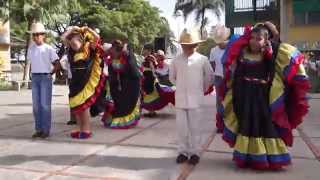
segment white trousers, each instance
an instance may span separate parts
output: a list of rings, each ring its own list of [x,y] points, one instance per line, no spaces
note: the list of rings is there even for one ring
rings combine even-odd
[[[196,154],[196,155],[200,155],[201,149],[201,131],[200,127],[201,123],[200,119],[201,115],[200,113],[200,109],[181,109],[177,108],[176,111],[176,120],[177,134],[177,138],[178,150],[179,154],[183,154],[188,156]]]

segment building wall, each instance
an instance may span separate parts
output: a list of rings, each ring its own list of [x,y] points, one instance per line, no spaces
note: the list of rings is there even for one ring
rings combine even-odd
[[[300,43],[305,43],[312,46],[314,44],[319,44],[320,42],[320,24],[318,25],[297,25],[294,23],[294,19],[293,8],[292,0],[284,0],[286,7],[287,8],[283,8],[288,12],[286,12],[287,16],[287,33],[285,37],[287,38],[286,41],[293,44]]]
[[[3,23],[0,18],[0,79],[3,71],[9,71],[11,70],[10,57],[10,34],[9,21],[3,24]]]

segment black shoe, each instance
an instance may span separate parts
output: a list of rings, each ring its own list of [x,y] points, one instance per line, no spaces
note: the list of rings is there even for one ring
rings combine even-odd
[[[32,135],[32,138],[36,138],[41,137],[42,133],[43,132],[38,131],[36,132]]]
[[[187,156],[183,154],[179,154],[177,157],[176,162],[177,164],[181,164],[187,161],[188,161],[188,157]]]
[[[49,134],[47,133],[42,133],[40,136],[40,138],[45,139],[49,137]]]
[[[74,120],[69,120],[67,123],[67,125],[74,125],[78,123]]]
[[[189,160],[188,163],[188,164],[193,165],[194,165],[194,166],[198,164],[200,160],[200,157],[197,155],[192,155]]]

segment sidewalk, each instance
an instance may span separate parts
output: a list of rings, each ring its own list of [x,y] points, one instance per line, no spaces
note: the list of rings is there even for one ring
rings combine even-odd
[[[320,100],[317,95],[311,101],[312,107],[307,119],[300,130],[295,132],[296,138],[295,145],[292,151],[294,164],[287,171],[275,172],[260,172],[237,169],[231,161],[232,151],[221,139],[220,135],[215,135],[214,124],[212,120],[214,113],[214,96],[209,96],[203,111],[201,121],[204,125],[202,141],[206,150],[203,155],[201,162],[195,169],[185,165],[179,166],[175,164],[176,151],[175,128],[175,117],[173,108],[169,107],[160,112],[158,117],[152,119],[146,118],[141,120],[137,128],[126,130],[112,130],[103,128],[98,118],[93,120],[94,136],[89,140],[75,140],[68,137],[69,132],[73,127],[65,125],[69,115],[66,86],[55,86],[53,96],[53,134],[48,140],[31,140],[30,136],[33,132],[33,122],[31,98],[31,90],[24,90],[19,93],[15,91],[0,92],[0,179],[27,179],[71,180],[80,179],[108,179],[157,180],[184,179],[201,180],[222,179],[226,180],[243,179],[257,179],[268,180],[272,179],[293,180],[307,179],[314,180],[319,179],[320,162],[316,158],[316,152],[320,146],[320,129],[319,110]]]

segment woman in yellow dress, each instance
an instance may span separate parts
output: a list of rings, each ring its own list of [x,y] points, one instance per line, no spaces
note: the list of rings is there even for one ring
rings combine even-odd
[[[98,34],[91,29],[87,27],[72,27],[66,32],[62,35],[62,39],[68,48],[68,59],[70,66],[72,77],[69,86],[69,103],[71,108],[71,112],[75,115],[77,122],[77,128],[71,132],[70,137],[80,139],[86,139],[91,137],[92,135],[90,124],[90,115],[89,108],[94,104],[101,93],[105,83],[106,77],[103,73],[103,62],[101,55],[103,52],[100,46],[100,39]]]

